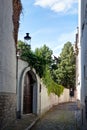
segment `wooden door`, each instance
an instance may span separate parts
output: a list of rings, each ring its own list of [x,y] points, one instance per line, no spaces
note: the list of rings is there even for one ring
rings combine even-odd
[[[32,113],[32,104],[33,98],[32,100],[33,96],[32,97],[33,93],[33,89],[31,85],[31,79],[29,73],[27,73],[25,77],[24,84],[24,93],[23,106],[23,113],[25,114]]]

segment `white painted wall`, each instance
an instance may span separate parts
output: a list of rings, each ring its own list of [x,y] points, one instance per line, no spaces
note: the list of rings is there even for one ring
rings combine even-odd
[[[69,91],[70,90],[65,88],[63,93],[59,98],[59,103],[63,102],[67,102],[70,101]]]
[[[81,103],[84,104],[84,99],[85,101],[84,97],[85,99],[85,80],[84,73],[85,69],[84,71],[85,63],[85,50],[84,37],[84,29],[82,29],[84,23],[84,27],[85,29],[84,16],[84,12],[85,6],[84,8],[85,4],[85,1],[81,1],[81,17],[80,21],[81,19],[81,25],[80,23],[81,26],[80,27],[81,31],[80,29],[81,34],[80,38],[81,50]]]
[[[81,83],[82,85],[81,81],[82,83],[81,78],[81,34],[82,36],[81,31],[81,0],[79,0],[78,5],[78,15],[79,13],[78,18],[78,28],[79,26],[78,31],[78,48],[79,52],[77,58],[76,59],[77,65],[77,69],[76,67],[77,71],[77,78],[76,76],[77,80],[76,78],[77,82],[76,86],[77,92],[77,99],[81,101]]]
[[[46,89],[45,85],[41,84],[41,93],[40,97],[41,95],[40,99],[41,97],[40,104],[41,104],[40,109],[40,114],[42,114],[46,112],[48,110],[53,106],[58,104],[59,103],[67,102],[70,101],[69,93],[69,89],[64,89],[64,91],[62,95],[58,98],[58,96],[56,96],[56,95],[52,93],[49,95],[48,96],[47,87]]]
[[[26,69],[28,67],[28,63],[27,62],[22,60],[19,58],[18,61],[18,79],[20,79],[21,74],[25,67]]]
[[[38,114],[38,115],[41,114],[45,113],[48,110],[53,106],[58,104],[59,103],[66,102],[70,101],[69,92],[69,90],[68,89],[64,89],[64,90],[63,94],[59,97],[52,93],[49,96],[47,90],[47,89],[44,84],[43,84],[41,80],[34,70],[33,71],[36,76],[36,79],[37,81],[33,87],[33,113]],[[19,75],[18,78],[18,82],[17,97],[17,111],[19,111],[20,109],[20,101],[21,101],[21,111],[23,111],[23,91],[24,77],[26,73],[26,72],[30,71],[30,66],[29,68],[28,63],[20,59],[18,61],[18,70],[19,68],[18,75]],[[20,93],[20,87],[21,89],[21,100],[20,98],[19,91]],[[20,81],[22,82],[22,86],[20,86]],[[23,75],[22,79],[20,79],[21,77],[21,75]],[[24,72],[23,74],[21,73]],[[40,88],[41,85],[41,90]]]
[[[28,63],[24,61],[19,58],[18,61],[18,76],[17,91],[17,112],[21,111],[20,112],[22,115],[23,113],[23,103],[24,89],[24,79],[27,72],[30,72],[32,76],[35,81],[35,82],[32,87],[33,87],[33,111],[32,109],[33,113],[38,114],[39,114],[39,92],[40,82],[40,78],[36,74],[35,70],[30,68]]]
[[[41,104],[40,108],[40,112],[41,114],[47,111],[48,110],[50,110],[48,109],[52,107],[52,104],[50,103],[50,99],[48,95],[46,87],[43,85],[41,85],[41,101],[40,99],[41,103],[39,104]],[[57,100],[57,102],[58,102],[58,101]]]
[[[7,92],[16,93],[16,55],[15,44],[13,36],[13,23],[12,19],[13,11],[12,4],[12,0],[0,0],[0,92]]]
[[[18,75],[17,73],[18,76],[17,79],[18,77],[17,82],[17,111],[20,111],[20,106],[21,108],[20,104],[21,100],[20,97],[21,89],[20,91],[21,87],[20,84],[21,86],[20,82],[22,82],[22,81],[21,77],[24,70],[24,69],[28,67],[28,63],[24,61],[19,58],[17,60],[17,66],[18,70],[17,68]]]
[[[78,25],[79,23],[79,53],[80,51],[79,56],[79,69],[80,67],[79,72],[79,79],[80,81],[79,92],[78,96],[81,101],[82,104],[86,103],[83,101],[85,101],[85,97],[87,94],[87,6],[86,8],[87,4],[87,0],[79,0],[79,21]]]

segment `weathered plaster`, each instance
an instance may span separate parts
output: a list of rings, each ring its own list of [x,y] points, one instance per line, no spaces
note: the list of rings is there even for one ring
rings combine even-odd
[[[0,0],[0,92],[10,92],[15,93],[16,91],[16,53],[15,44],[13,36],[13,22],[12,17],[13,13],[12,0]],[[3,14],[2,12],[3,9]]]

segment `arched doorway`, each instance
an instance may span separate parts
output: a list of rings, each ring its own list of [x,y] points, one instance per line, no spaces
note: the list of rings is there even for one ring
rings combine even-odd
[[[32,113],[33,107],[33,85],[34,81],[31,74],[28,72],[30,71],[28,71],[25,76],[24,79],[24,88],[23,101],[23,114],[25,114]]]
[[[36,72],[35,70],[30,68],[31,67],[27,67],[22,69],[20,68],[19,73],[18,85],[17,92],[17,116],[19,119],[22,115],[23,114],[27,114],[31,113],[38,114],[39,112],[39,82],[37,74],[36,76]],[[20,63],[20,67],[22,65],[21,64],[25,62],[22,61],[18,63]]]

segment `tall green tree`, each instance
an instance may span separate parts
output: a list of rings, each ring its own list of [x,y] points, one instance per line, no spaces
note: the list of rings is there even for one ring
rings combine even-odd
[[[45,63],[43,63],[49,66],[51,65],[52,61],[52,56],[53,52],[48,46],[44,45],[42,46],[44,47],[38,48],[35,49],[35,54],[40,57],[44,59]]]
[[[39,70],[40,68],[39,72],[41,72],[41,78],[43,76],[47,65],[49,69],[52,63],[52,56],[53,52],[52,51],[48,46],[44,45],[40,48],[36,48],[35,51],[35,55],[40,59]]]
[[[75,86],[75,56],[73,46],[71,43],[72,42],[67,42],[64,46],[60,55],[60,59],[61,59],[57,66],[59,67],[55,70],[54,70],[53,74],[54,72],[55,78],[57,83],[62,85],[67,88],[72,88],[70,87],[74,88]]]

